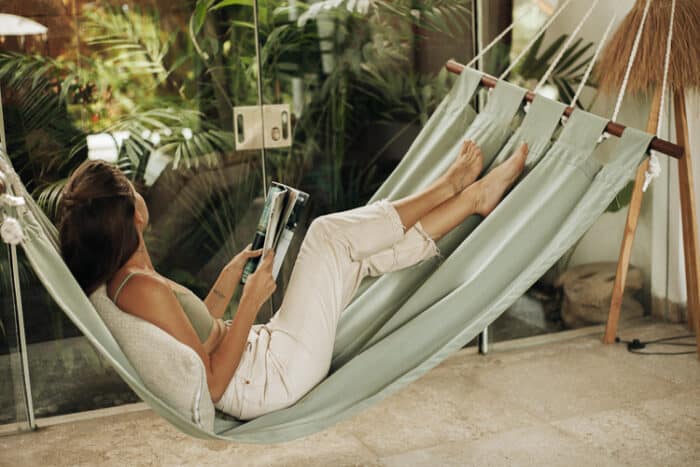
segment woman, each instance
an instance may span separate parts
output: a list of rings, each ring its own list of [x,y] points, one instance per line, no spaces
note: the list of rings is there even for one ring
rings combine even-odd
[[[268,254],[245,284],[234,319],[226,324],[221,319],[239,282],[247,259],[262,254],[249,248],[236,255],[223,269],[204,301],[182,286],[158,274],[153,267],[142,237],[150,217],[145,202],[125,176],[115,167],[99,161],[87,161],[75,171],[64,190],[60,226],[60,242],[62,255],[81,286],[89,294],[106,282],[107,293],[120,309],[154,324],[194,350],[204,362],[210,395],[217,408],[242,420],[247,420],[293,404],[326,376],[330,366],[336,329],[340,315],[352,299],[362,279],[411,266],[438,254],[435,242],[472,214],[488,215],[523,170],[528,149],[523,143],[511,158],[477,181],[483,165],[481,151],[472,141],[465,141],[455,161],[441,177],[420,193],[392,202],[384,200],[360,208],[319,217],[313,221],[302,244],[281,307],[267,324],[252,325],[257,313],[277,287],[272,276],[273,254]]]

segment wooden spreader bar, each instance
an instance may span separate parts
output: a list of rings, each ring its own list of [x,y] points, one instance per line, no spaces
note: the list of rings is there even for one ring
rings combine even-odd
[[[679,159],[683,156],[684,148],[676,144],[660,138],[654,137],[651,141],[650,148],[674,158]],[[621,136],[626,127],[624,125],[610,121],[606,127],[606,131],[611,134],[617,136]],[[449,60],[445,65],[447,70],[459,75],[466,66],[453,60]],[[481,78],[481,85],[485,87],[494,88],[498,80],[494,77],[486,74]],[[534,99],[535,93],[528,91],[525,98],[529,103]],[[567,107],[564,112],[564,115],[569,116],[573,111],[574,107]]]

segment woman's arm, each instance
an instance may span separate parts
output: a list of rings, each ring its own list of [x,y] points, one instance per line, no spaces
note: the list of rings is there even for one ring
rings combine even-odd
[[[233,258],[222,270],[210,291],[204,301],[211,315],[215,318],[221,318],[224,314],[239,283],[246,263],[248,259],[259,256],[263,250],[250,250],[251,245],[248,245],[244,250]]]
[[[243,268],[230,263],[224,267],[204,301],[211,315],[215,318],[221,318],[224,314],[239,283],[242,275]]]
[[[206,370],[207,382],[212,400],[216,403],[221,398],[238,366],[246,345],[248,334],[260,308],[275,290],[276,285],[272,276],[272,253],[261,262],[256,272],[250,275],[244,289],[237,312],[223,340],[211,355],[207,354],[195,331],[170,287],[162,279],[148,275],[138,275],[127,282],[120,296],[118,305],[125,311],[148,321],[164,330],[183,343],[193,348],[203,361]]]

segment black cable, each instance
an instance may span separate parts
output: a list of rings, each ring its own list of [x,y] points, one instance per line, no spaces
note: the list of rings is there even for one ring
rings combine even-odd
[[[675,340],[687,338],[692,338],[695,336],[691,334],[688,335],[676,336],[674,336],[665,338],[661,338],[651,341],[645,342],[648,344],[656,343],[671,340]],[[685,345],[694,345],[692,344],[682,344]]]
[[[694,354],[696,351],[680,352],[641,352],[640,350],[645,348],[649,345],[655,344],[662,345],[683,346],[694,347],[695,343],[687,343],[665,342],[668,341],[689,338],[695,337],[692,335],[683,335],[679,336],[675,336],[643,342],[638,339],[634,339],[631,341],[625,341],[616,336],[615,342],[626,344],[629,352],[640,355],[679,355]]]
[[[633,354],[644,355],[680,355],[695,354],[695,351],[681,352],[641,352],[633,350],[628,351]]]

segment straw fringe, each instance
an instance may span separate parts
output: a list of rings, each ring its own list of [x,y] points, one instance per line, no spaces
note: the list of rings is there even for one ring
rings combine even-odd
[[[683,88],[687,89],[700,88],[700,0],[677,0],[669,73],[669,86],[675,89]],[[644,93],[662,83],[665,51],[671,8],[671,0],[652,0],[636,59],[629,79],[627,91],[631,94]],[[605,48],[595,72],[600,90],[605,93],[613,94],[617,92],[622,83],[628,58],[642,17],[645,1],[637,0],[632,9],[623,20]]]

